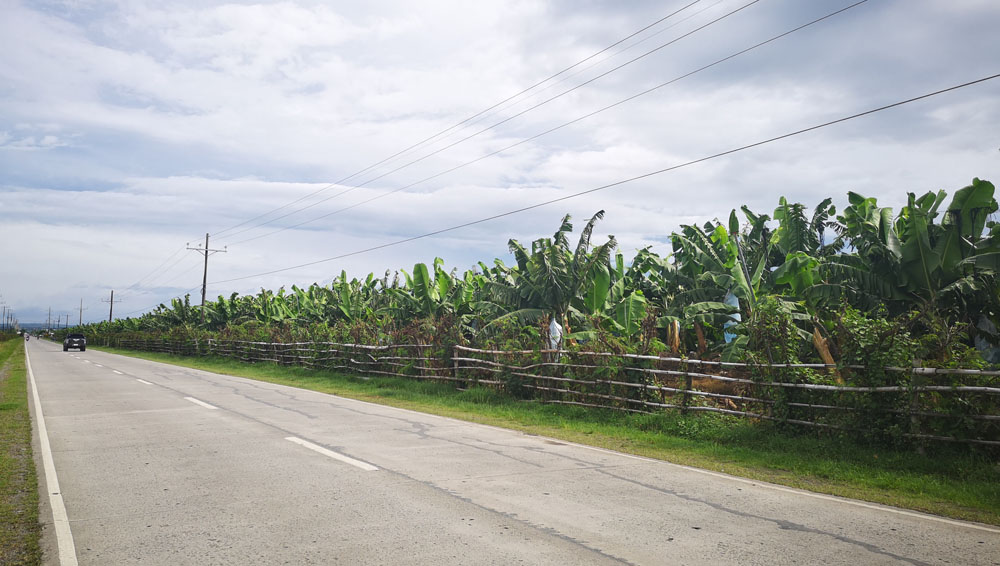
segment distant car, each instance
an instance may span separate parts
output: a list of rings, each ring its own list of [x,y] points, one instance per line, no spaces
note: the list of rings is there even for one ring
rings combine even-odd
[[[80,352],[86,351],[86,339],[84,335],[80,334],[70,334],[64,339],[63,346],[63,351],[67,351],[71,348],[77,348]]]

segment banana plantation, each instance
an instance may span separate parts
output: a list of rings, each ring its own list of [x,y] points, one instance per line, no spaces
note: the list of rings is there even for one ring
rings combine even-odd
[[[604,212],[595,213],[575,239],[570,216],[564,217],[553,236],[525,244],[513,239],[508,242],[515,264],[496,259],[463,273],[447,269],[442,260],[359,280],[342,273],[329,285],[262,291],[255,295],[220,296],[202,311],[185,296],[139,317],[88,325],[83,329],[94,337],[133,332],[194,333],[207,332],[251,338],[349,339],[376,344],[408,339],[526,348],[548,348],[548,325],[553,318],[564,329],[565,347],[651,353],[670,352],[735,360],[764,355],[774,362],[817,360],[838,363],[854,353],[842,338],[844,321],[865,319],[867,327],[888,325],[910,345],[906,353],[926,361],[979,365],[996,361],[1000,308],[997,275],[1000,270],[1000,224],[989,219],[997,209],[993,184],[975,178],[972,184],[955,192],[948,204],[946,191],[909,196],[898,214],[859,194],[848,193],[849,205],[839,214],[828,198],[813,209],[781,198],[772,215],[756,213],[745,207],[731,212],[727,221],[685,226],[671,235],[672,253],[660,255],[647,248],[628,258],[617,252],[614,236],[595,244],[591,235]],[[795,338],[794,344],[768,344],[769,325],[780,319]]]
[[[87,325],[82,329],[94,343],[151,338],[237,340],[275,343],[416,344],[434,346],[443,359],[457,346],[498,350],[534,351],[557,363],[547,351],[592,352],[758,364],[824,364],[828,368],[867,367],[873,371],[795,370],[782,378],[803,383],[851,385],[907,385],[881,369],[890,366],[983,369],[1000,362],[1000,290],[1000,224],[991,217],[998,209],[993,183],[977,179],[949,196],[945,191],[909,194],[899,213],[853,191],[840,212],[828,197],[813,208],[781,198],[771,213],[754,212],[744,205],[724,220],[684,226],[670,235],[669,254],[642,248],[632,258],[620,253],[614,236],[594,242],[593,231],[605,213],[597,212],[576,235],[569,215],[563,218],[552,236],[526,243],[510,239],[511,265],[498,258],[461,273],[439,260],[357,280],[342,272],[331,284],[219,297],[201,309],[184,296],[139,317]],[[996,387],[997,378],[986,370],[974,385]]]

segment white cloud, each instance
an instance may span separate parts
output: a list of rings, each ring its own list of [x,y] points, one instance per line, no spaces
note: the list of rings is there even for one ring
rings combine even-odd
[[[18,150],[23,151],[46,150],[67,146],[70,143],[54,135],[30,136],[14,139],[9,133],[4,132],[0,134],[0,149]]]
[[[663,5],[546,1],[286,2],[81,2],[9,3],[0,24],[0,188],[0,255],[10,258],[0,269],[4,296],[38,313],[50,303],[100,300],[109,289],[129,287],[186,243],[269,211],[342,179],[489,106],[665,15]],[[361,184],[413,160],[418,162],[279,222],[214,241],[231,248],[211,262],[210,280],[217,281],[327,258],[555,199],[994,72],[1000,41],[986,28],[1000,17],[1000,6],[987,0],[944,3],[930,0],[871,3],[577,124],[384,198],[278,234],[237,245],[237,241],[329,213],[440,173],[661,83],[846,4],[831,0],[806,4],[787,0],[760,4],[555,101],[432,156],[424,156],[630,59],[739,5],[726,1],[629,50],[590,67],[604,55],[559,77],[572,78],[436,139],[424,152],[412,152],[349,180]],[[596,237],[615,234],[625,252],[666,239],[678,226],[724,216],[742,204],[769,213],[781,194],[808,204],[855,189],[897,206],[907,191],[960,188],[974,176],[1000,180],[998,86],[989,83],[791,139],[438,236],[303,269],[222,285],[211,293],[327,280],[342,269],[359,276],[442,257],[461,268],[507,254],[507,240],[550,236],[566,211],[581,225],[599,208],[608,211]],[[196,254],[144,282],[149,305],[199,282]],[[336,194],[347,184],[302,201],[306,205]]]

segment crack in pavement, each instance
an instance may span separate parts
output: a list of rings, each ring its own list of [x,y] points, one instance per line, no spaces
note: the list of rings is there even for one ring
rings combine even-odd
[[[705,505],[717,510],[740,517],[754,519],[774,523],[782,530],[794,531],[827,536],[844,543],[860,547],[870,552],[884,556],[915,566],[932,566],[929,563],[895,554],[885,550],[875,545],[844,536],[784,520],[741,511],[701,498],[689,495],[622,476],[610,472],[605,469],[594,469],[598,473],[654,491],[688,501]]]

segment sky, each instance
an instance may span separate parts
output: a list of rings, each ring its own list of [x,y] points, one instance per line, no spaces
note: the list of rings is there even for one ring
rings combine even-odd
[[[187,292],[199,302],[205,257],[196,248],[225,249],[208,257],[208,297],[329,282],[342,272],[361,278],[440,259],[460,272],[498,257],[511,265],[507,242],[550,236],[568,213],[579,230],[596,211],[606,210],[592,241],[614,235],[627,259],[644,246],[667,255],[670,234],[682,225],[723,219],[742,205],[770,215],[782,196],[811,208],[828,196],[842,206],[851,190],[898,209],[910,193],[961,189],[975,177],[1000,182],[1000,78],[719,157],[703,158],[1000,73],[1000,2],[985,0],[871,0],[731,58],[735,54],[853,4],[852,0],[496,0],[420,0],[229,2],[197,1],[0,0],[0,300],[23,322],[45,322],[51,312],[72,324],[107,319],[114,290],[114,317],[136,316]]]

